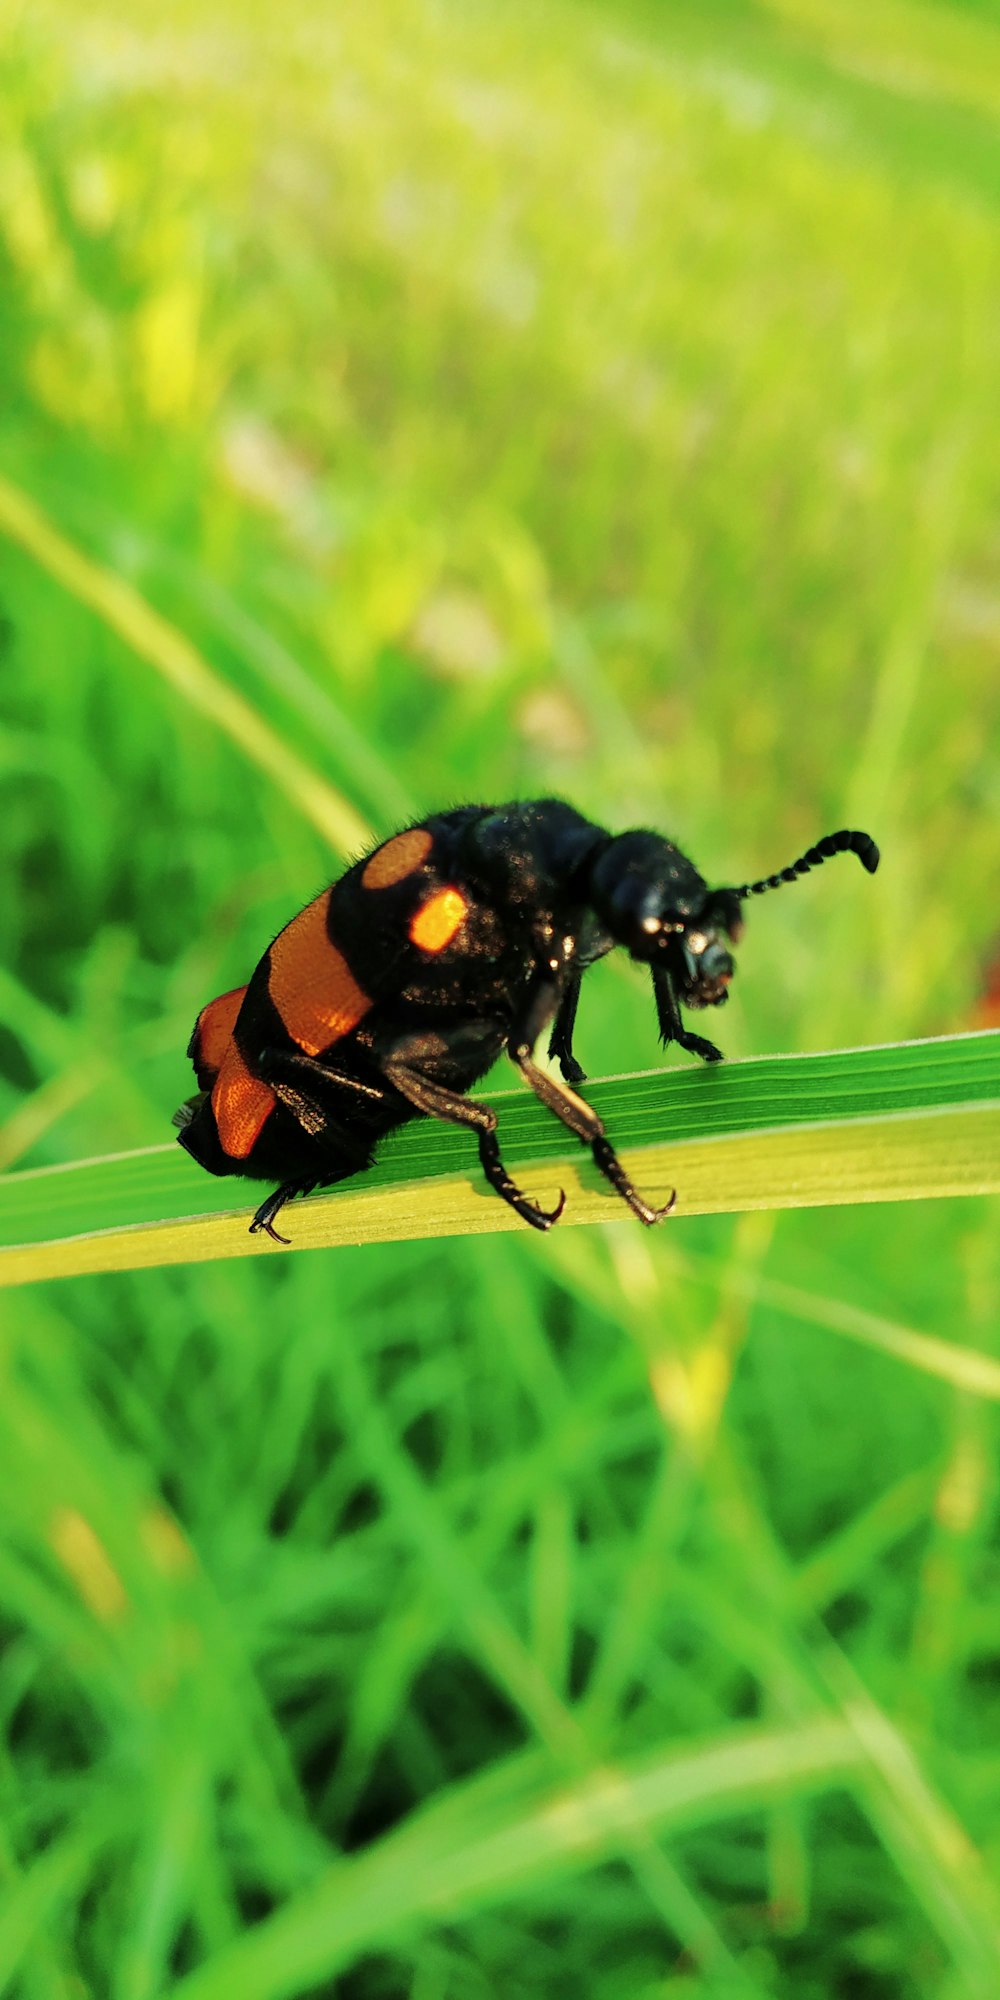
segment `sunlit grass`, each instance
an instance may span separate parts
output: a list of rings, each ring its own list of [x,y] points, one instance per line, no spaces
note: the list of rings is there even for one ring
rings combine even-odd
[[[672,1202],[672,1226],[693,1215],[1000,1193],[1000,1036],[990,1033],[787,1060],[775,1059],[674,1075],[651,1073],[591,1083],[587,1090],[636,1186],[658,1206]],[[242,1213],[239,1204],[252,1191],[230,1181],[208,1184],[174,1147],[153,1147],[8,1177],[0,1189],[0,1284],[276,1251],[266,1236],[251,1239],[248,1224],[260,1189]],[[491,1193],[476,1165],[469,1134],[423,1120],[396,1136],[362,1177],[288,1210],[289,1246],[308,1249],[522,1229],[525,1225]],[[524,1091],[493,1098],[504,1157],[531,1199],[567,1201],[562,1228],[620,1217],[619,1203],[577,1140]]]
[[[816,0],[658,8],[403,6],[108,10],[44,0],[2,21],[0,191],[4,900],[0,1160],[63,1187],[68,1163],[163,1145],[190,1078],[183,1052],[198,1006],[245,975],[276,928],[340,868],[342,847],[450,799],[561,793],[612,825],[662,825],[716,881],[770,871],[835,824],[869,825],[885,855],[876,881],[832,869],[754,907],[721,1040],[732,1057],[904,1041],[972,1026],[994,927],[1000,680],[996,673],[997,30],[988,9],[901,1],[866,16]],[[567,1230],[105,1273],[7,1293],[0,1318],[0,1986],[25,2000],[333,1994],[340,2000],[480,2000],[523,1996],[992,2000],[998,1978],[997,1238],[994,1200],[974,1198]],[[580,1052],[594,1077],[661,1062],[643,980],[613,961],[589,975]],[[106,1182],[97,1228],[128,1220],[143,1183]],[[700,1080],[669,1073],[671,1105]]]

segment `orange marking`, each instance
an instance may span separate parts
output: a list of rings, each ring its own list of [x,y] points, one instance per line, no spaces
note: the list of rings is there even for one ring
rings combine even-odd
[[[445,887],[434,894],[415,914],[411,921],[409,934],[412,942],[424,951],[435,953],[444,949],[452,940],[464,921],[469,905],[464,896],[454,887]]]
[[[249,1071],[235,1042],[231,1040],[211,1095],[211,1102],[223,1151],[232,1159],[247,1159],[276,1102],[273,1091]]]
[[[195,1065],[199,1080],[203,1088],[215,1080],[222,1066],[242,1002],[247,990],[245,986],[219,996],[204,1007],[198,1017],[195,1032]]]
[[[329,939],[326,924],[329,891],[325,891],[288,924],[270,948],[269,994],[290,1037],[307,1053],[315,1057],[351,1030],[370,1008],[371,999],[356,982],[343,955]]]
[[[392,886],[403,880],[421,866],[433,846],[433,834],[425,828],[416,828],[395,836],[378,849],[369,859],[364,868],[361,879],[363,888],[376,890]]]

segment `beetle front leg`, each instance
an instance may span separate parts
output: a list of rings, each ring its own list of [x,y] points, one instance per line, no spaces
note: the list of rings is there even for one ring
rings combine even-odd
[[[681,1048],[711,1063],[724,1060],[723,1052],[712,1042],[684,1028],[678,1003],[670,975],[664,967],[653,966],[652,975],[661,1041],[665,1046],[674,1041]]]
[[[578,970],[571,975],[557,1011],[550,1038],[548,1051],[550,1058],[558,1061],[563,1075],[571,1086],[586,1081],[586,1074],[572,1052],[572,1039],[581,985],[582,976]]]

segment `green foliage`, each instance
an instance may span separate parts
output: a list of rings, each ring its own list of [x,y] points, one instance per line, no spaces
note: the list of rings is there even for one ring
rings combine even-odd
[[[808,1056],[763,1059],[590,1082],[587,1092],[648,1200],[672,1206],[673,1222],[699,1215],[1000,1192],[1000,1034],[991,1032]],[[0,1285],[230,1256],[288,1254],[248,1228],[261,1189],[229,1180],[196,1182],[203,1212],[193,1215],[192,1163],[173,1144],[8,1175],[0,1185]],[[467,1133],[424,1119],[387,1141],[366,1173],[289,1210],[287,1247],[300,1249],[523,1229],[515,1215],[489,1192]],[[578,1142],[525,1089],[493,1097],[504,1155],[519,1182],[541,1203],[569,1195],[561,1227],[619,1219],[617,1199]]]
[[[182,1053],[198,1005],[246,975],[267,936],[335,871],[330,841],[446,799],[561,791],[611,822],[664,825],[717,880],[778,867],[830,824],[869,824],[886,856],[873,884],[843,865],[754,908],[722,1040],[734,1056],[947,1033],[971,1026],[993,937],[1000,696],[997,651],[998,35],[994,8],[899,1],[867,12],[817,0],[646,8],[374,0],[361,9],[38,4],[0,20],[0,315],[3,474],[87,560],[59,579],[6,524],[0,550],[4,691],[0,1143],[5,1166],[35,1167],[159,1144],[189,1081]],[[334,1996],[339,2000],[485,2000],[485,1996],[991,2000],[998,1987],[997,1227],[976,1199],[586,1231],[394,1245],[79,1279],[4,1295],[0,1325],[0,1990],[31,2000]],[[659,1062],[642,980],[612,962],[589,977],[580,1052],[593,1073]],[[151,611],[182,644],[171,678],[142,649]]]

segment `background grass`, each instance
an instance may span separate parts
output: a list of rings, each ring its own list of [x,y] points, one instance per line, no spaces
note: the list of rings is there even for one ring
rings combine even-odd
[[[379,832],[442,800],[561,791],[611,824],[660,823],[718,880],[770,871],[835,823],[870,825],[887,857],[874,884],[844,864],[754,909],[723,1038],[732,1055],[887,1040],[972,1026],[995,936],[1000,768],[998,387],[1000,22],[992,4],[845,7],[832,0],[626,7],[429,0],[161,7],[7,3],[0,56],[0,314],[4,470],[80,548],[167,618],[282,746]],[[784,1995],[993,2000],[1000,1980],[997,1425],[993,1400],[920,1365],[923,1341],[997,1353],[996,1210],[972,1201],[721,1221],[418,1245],[72,1281],[3,1299],[0,1417],[0,1983],[25,2000],[332,1994],[343,2000]],[[8,541],[1,544],[5,960],[0,983],[4,1163],[30,1166],[158,1142],[189,1084],[182,1052],[198,1005],[244,977],[266,938],[338,865],[296,785]],[[644,982],[612,963],[589,978],[580,1051],[595,1075],[659,1060]],[[888,1325],[892,1354],[843,1336]]]

